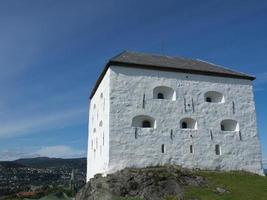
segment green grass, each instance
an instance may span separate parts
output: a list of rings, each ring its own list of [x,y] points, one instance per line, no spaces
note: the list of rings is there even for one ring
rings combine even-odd
[[[185,196],[187,200],[191,198],[197,198],[200,200],[267,200],[267,177],[262,177],[257,175],[253,175],[248,173],[236,172],[225,173],[221,172],[198,172],[197,175],[204,176],[208,181],[208,187],[187,187],[185,191]],[[217,187],[221,187],[227,189],[230,193],[219,194],[215,191]]]
[[[144,200],[142,198],[128,197],[118,197],[116,198],[111,199],[113,200]]]

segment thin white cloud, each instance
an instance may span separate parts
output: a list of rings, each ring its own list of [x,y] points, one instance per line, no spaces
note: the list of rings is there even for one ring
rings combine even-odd
[[[19,151],[6,149],[7,150],[1,150],[0,153],[0,161],[8,161],[15,160],[21,158],[37,157],[40,156],[33,153],[31,153],[31,154]]]
[[[61,158],[73,158],[86,157],[86,151],[81,150],[65,145],[56,145],[54,146],[47,146],[39,148],[34,150],[30,150],[23,152],[16,150],[12,150],[8,149],[0,151],[0,161],[10,161],[22,158],[29,158],[40,157]]]
[[[85,151],[73,149],[74,148],[67,146],[63,145],[59,145],[57,146],[53,146],[43,147],[35,153],[41,156],[47,157],[62,158],[70,158],[85,157],[86,153]]]
[[[59,128],[64,127],[75,124],[80,123],[80,120],[82,120],[87,112],[87,110],[82,107],[83,108],[75,108],[68,110],[64,110],[58,111],[44,115],[39,115],[25,116],[24,118],[20,119],[11,119],[3,124],[0,124],[0,138],[5,138],[12,137],[24,134],[46,130],[48,130],[54,128]]]

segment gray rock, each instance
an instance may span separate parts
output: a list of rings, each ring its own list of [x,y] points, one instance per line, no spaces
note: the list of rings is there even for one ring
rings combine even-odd
[[[139,197],[145,200],[161,200],[168,196],[175,197],[178,199],[184,199],[184,189],[183,187],[188,185],[195,186],[201,186],[206,185],[205,181],[202,177],[193,175],[191,171],[183,170],[176,166],[161,166],[159,167],[152,167],[137,169],[130,168],[119,171],[106,177],[96,176],[87,183],[85,187],[80,190],[76,197],[76,200],[110,200],[115,197]]]
[[[217,193],[222,194],[229,193],[229,191],[224,188],[220,187],[217,187],[216,190]]]

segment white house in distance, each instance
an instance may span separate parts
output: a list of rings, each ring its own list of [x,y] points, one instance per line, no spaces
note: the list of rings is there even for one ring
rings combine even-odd
[[[108,174],[127,167],[141,167],[168,164],[174,164],[189,168],[193,168],[217,170],[243,170],[263,175],[260,145],[257,131],[255,107],[252,81],[256,78],[251,76],[199,60],[172,57],[132,52],[126,51],[109,60],[97,81],[90,98],[88,153],[87,181],[97,173]]]

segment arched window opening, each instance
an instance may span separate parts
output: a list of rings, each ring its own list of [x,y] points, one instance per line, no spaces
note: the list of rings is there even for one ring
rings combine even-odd
[[[187,123],[186,122],[182,122],[182,128],[185,129],[187,128]]]
[[[164,99],[164,94],[162,93],[158,93],[157,97],[159,98],[157,99]]]
[[[224,97],[222,93],[214,91],[208,91],[210,92],[206,92],[204,96],[206,102],[213,103],[224,103]]]
[[[210,97],[206,97],[206,102],[212,102],[212,99]]]
[[[150,128],[151,126],[151,125],[150,121],[146,120],[142,122],[142,127],[145,128]]]
[[[149,116],[145,115],[138,115],[140,116],[135,116],[132,120],[132,125],[133,127],[148,128],[154,128],[156,127],[156,123],[155,119]]]
[[[171,88],[166,86],[158,86],[153,89],[153,98],[156,99],[166,99],[170,100],[175,101],[176,99],[175,91]]]
[[[99,124],[100,127],[104,126],[103,125],[102,119]]]
[[[197,121],[191,118],[185,118],[181,120],[180,123],[180,128],[185,129],[197,129]]]
[[[228,119],[221,121],[221,130],[224,131],[239,131],[239,125],[237,121],[229,119]]]
[[[221,155],[221,150],[220,145],[216,144],[215,147],[215,154],[217,155]]]

